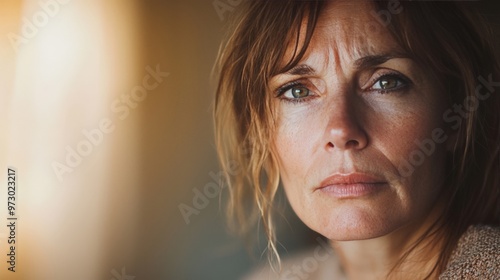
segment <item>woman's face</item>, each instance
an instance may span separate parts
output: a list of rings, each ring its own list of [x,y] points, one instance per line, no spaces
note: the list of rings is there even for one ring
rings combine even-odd
[[[416,62],[407,57],[385,27],[377,22],[374,16],[378,11],[367,2],[331,1],[321,15],[306,54],[296,67],[287,72],[272,77],[270,87],[278,97],[274,98],[278,124],[273,141],[273,148],[278,158],[281,179],[291,206],[304,223],[314,230],[333,240],[357,240],[383,236],[403,227],[420,223],[430,212],[443,181],[445,154],[445,148],[432,140],[433,130],[445,127],[442,116],[446,106],[443,93],[427,69],[420,68]],[[424,151],[416,144],[423,141],[428,146]],[[436,146],[433,152],[429,140]],[[418,159],[417,154],[424,155],[423,159]],[[404,9],[401,14],[392,16],[404,16]]]

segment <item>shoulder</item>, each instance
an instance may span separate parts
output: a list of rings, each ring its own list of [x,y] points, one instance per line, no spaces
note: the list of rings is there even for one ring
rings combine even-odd
[[[468,279],[496,279],[500,274],[500,227],[495,227],[480,225],[469,227],[467,231],[463,234],[458,243],[456,248],[451,257],[446,269],[440,277],[440,279],[463,279],[464,277]]]
[[[317,246],[284,258],[281,263],[281,271],[277,272],[273,271],[270,265],[264,265],[258,268],[242,279],[243,280],[274,280],[278,279],[281,280],[320,279],[345,279],[342,272],[338,258],[333,249],[320,246]]]

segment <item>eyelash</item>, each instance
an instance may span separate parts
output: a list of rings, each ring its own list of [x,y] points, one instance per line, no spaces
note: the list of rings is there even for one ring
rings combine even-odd
[[[364,91],[373,91],[374,89],[372,89],[376,83],[384,79],[394,79],[398,82],[403,84],[392,89],[375,89],[379,94],[387,94],[392,92],[401,91],[407,89],[412,84],[411,80],[404,75],[396,72],[390,72],[392,73],[379,74],[376,78],[372,79],[371,86]],[[309,100],[315,97],[310,95],[306,97],[302,98],[290,98],[282,97],[285,93],[293,88],[298,87],[303,87],[307,89],[311,92],[308,86],[299,80],[296,80],[283,85],[276,90],[277,94],[276,97],[283,101],[292,103],[296,104],[308,101]]]

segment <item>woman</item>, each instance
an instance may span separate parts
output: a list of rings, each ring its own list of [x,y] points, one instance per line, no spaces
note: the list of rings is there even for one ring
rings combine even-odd
[[[280,182],[294,211],[306,225],[329,240],[340,268],[329,276],[333,279],[450,279],[454,277],[472,279],[498,279],[500,272],[500,191],[499,142],[500,74],[489,28],[473,8],[478,3],[370,1],[247,1],[219,57],[219,82],[217,90],[215,113],[217,145],[222,165],[227,175],[230,196],[229,215],[243,233],[259,221],[267,234],[270,255],[280,264],[272,215],[273,201]],[[307,275],[289,274],[283,267],[268,279],[307,279]],[[244,172],[230,173],[236,163]]]

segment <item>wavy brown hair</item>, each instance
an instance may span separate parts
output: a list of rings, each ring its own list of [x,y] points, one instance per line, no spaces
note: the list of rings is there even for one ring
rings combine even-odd
[[[448,158],[446,179],[447,183],[442,194],[446,202],[442,216],[414,245],[401,259],[400,265],[414,248],[425,240],[444,240],[444,244],[436,264],[429,275],[443,271],[460,237],[469,226],[475,224],[500,225],[500,219],[500,87],[486,86],[485,81],[500,82],[500,71],[491,28],[476,9],[480,2],[445,2],[414,1],[402,2],[403,12],[393,16],[387,28],[408,55],[438,78],[450,101],[450,107],[454,104],[463,104],[475,98],[479,106],[468,113],[452,131],[456,136],[456,143]],[[277,73],[289,70],[298,63],[306,51],[320,13],[326,3],[322,1],[288,0],[251,0],[244,3],[220,52],[216,69],[219,78],[214,112],[217,149],[222,167],[225,171],[229,193],[228,216],[239,233],[246,233],[260,220],[267,236],[269,252],[279,260],[276,245],[276,235],[273,220],[273,206],[279,183],[279,171],[275,155],[270,146],[275,126],[275,118],[271,102],[273,97],[268,88],[268,80]],[[289,46],[294,46],[293,56],[283,68],[285,52]],[[374,1],[374,8],[380,10],[388,7],[388,1]],[[240,172],[234,174],[232,165],[237,165]],[[477,92],[481,93],[485,100],[477,100]]]

